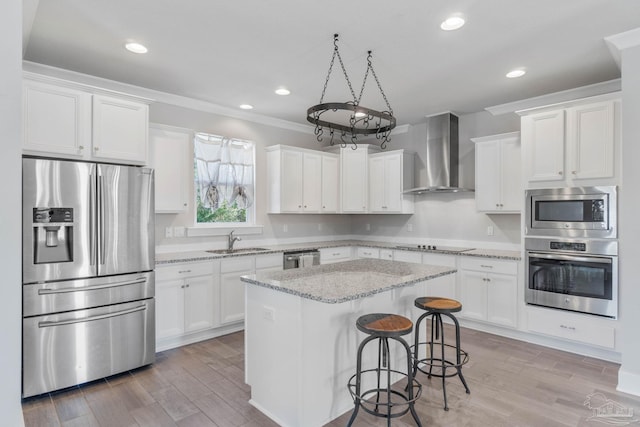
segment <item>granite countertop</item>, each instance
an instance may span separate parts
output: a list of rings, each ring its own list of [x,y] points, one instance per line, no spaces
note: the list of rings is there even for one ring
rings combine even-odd
[[[378,293],[455,273],[456,269],[451,268],[377,259],[359,259],[339,263],[322,265],[299,269],[265,272],[240,277],[242,281],[298,296],[326,303],[340,303],[365,297]]]
[[[481,257],[494,259],[517,260],[521,260],[521,255],[519,251],[498,250],[477,248],[462,252],[446,250],[439,250],[419,249],[410,245],[404,245],[392,243],[355,240],[338,240],[334,241],[328,241],[278,245],[272,245],[260,246],[266,250],[246,251],[242,251],[242,247],[238,247],[238,252],[227,254],[212,253],[204,251],[191,251],[168,253],[162,253],[156,254],[156,265],[176,263],[203,261],[207,260],[241,256],[280,253],[287,251],[302,250],[308,250],[337,247],[350,246],[370,247],[373,248],[412,251],[430,253]]]

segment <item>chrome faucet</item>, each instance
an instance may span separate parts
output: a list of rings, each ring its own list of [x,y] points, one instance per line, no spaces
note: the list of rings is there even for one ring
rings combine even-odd
[[[228,238],[228,249],[229,251],[233,251],[233,247],[235,242],[238,241],[242,240],[242,239],[238,237],[234,237],[233,234],[235,230],[233,230],[229,233]]]

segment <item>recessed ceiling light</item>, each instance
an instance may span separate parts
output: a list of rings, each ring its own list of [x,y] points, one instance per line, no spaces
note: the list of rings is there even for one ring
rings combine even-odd
[[[522,69],[516,69],[507,73],[506,76],[508,78],[517,78],[522,76],[526,74],[526,71]]]
[[[131,42],[125,44],[125,48],[131,52],[139,54],[143,54],[148,52],[148,51],[147,47],[139,43]]]
[[[441,23],[440,27],[442,30],[449,31],[456,30],[460,28],[465,24],[465,21],[461,16],[457,15],[453,15],[455,16],[451,16]]]
[[[284,88],[279,88],[275,90],[275,93],[279,95],[285,96],[290,94],[290,91],[288,89]]]
[[[252,105],[248,104],[242,104],[238,107],[245,110],[250,110],[254,108]]]

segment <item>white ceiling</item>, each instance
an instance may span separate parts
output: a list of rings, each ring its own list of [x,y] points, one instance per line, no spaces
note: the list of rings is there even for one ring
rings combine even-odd
[[[418,123],[427,115],[448,111],[462,114],[479,111],[491,106],[618,78],[621,74],[603,38],[640,27],[640,0],[336,0],[229,0],[25,0],[25,60],[202,100],[233,109],[244,102],[255,106],[254,113],[304,124],[308,107],[319,102],[333,48],[333,33],[340,33],[339,49],[357,95],[366,69],[366,50],[373,50],[373,65],[399,124]],[[351,98],[341,71],[336,62],[324,101],[347,101]],[[372,79],[368,79],[361,105],[384,110],[384,103]],[[449,14],[462,13],[468,23],[459,31],[443,32],[438,26]],[[150,49],[146,55],[135,55],[123,49],[125,41],[140,41]],[[505,79],[506,71],[524,66],[528,73],[520,79]],[[291,95],[283,97],[273,93],[280,85],[291,89]]]

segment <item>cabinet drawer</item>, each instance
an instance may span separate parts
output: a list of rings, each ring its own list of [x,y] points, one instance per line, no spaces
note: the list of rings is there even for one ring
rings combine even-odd
[[[537,309],[528,307],[528,329],[533,332],[548,335],[612,349],[615,349],[615,327],[611,324],[607,324],[613,321],[602,319],[593,319],[582,315],[553,310],[549,310]]]
[[[380,259],[394,260],[394,251],[390,249],[382,249],[379,251]]]
[[[320,259],[322,264],[338,260],[347,260],[351,258],[351,247],[336,247],[334,248],[324,248],[320,249]]]
[[[461,260],[461,269],[480,271],[491,273],[507,274],[512,275],[517,275],[517,263],[513,261],[505,261],[483,258],[472,258],[463,256]]]
[[[277,253],[273,254],[262,255],[256,256],[255,263],[257,264],[255,265],[256,269],[260,269],[278,267],[283,267],[283,253]]]
[[[156,280],[171,280],[180,278],[214,274],[215,269],[214,267],[215,261],[210,261],[208,262],[186,263],[167,265],[169,266],[160,266],[156,268]]]
[[[378,248],[358,247],[357,250],[357,257],[360,258],[379,258],[380,256],[380,251]]]

